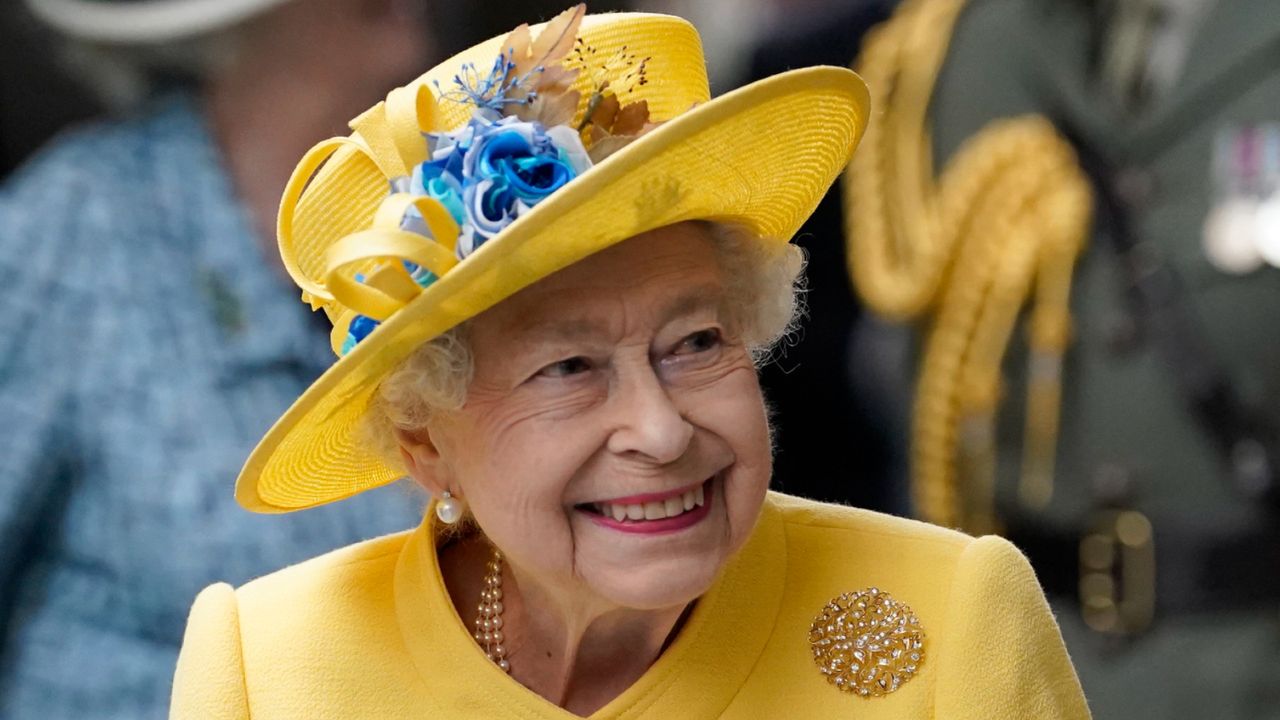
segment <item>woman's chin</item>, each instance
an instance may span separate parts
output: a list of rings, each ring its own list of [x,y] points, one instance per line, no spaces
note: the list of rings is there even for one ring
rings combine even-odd
[[[651,567],[633,568],[622,571],[603,572],[597,577],[587,578],[595,592],[621,607],[639,610],[656,610],[686,605],[695,600],[709,589],[718,575],[723,563],[709,563],[703,558],[700,562],[672,562],[656,564]]]

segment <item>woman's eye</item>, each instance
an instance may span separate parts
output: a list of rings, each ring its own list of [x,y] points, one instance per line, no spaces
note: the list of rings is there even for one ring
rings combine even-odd
[[[590,363],[585,357],[572,357],[552,363],[542,368],[538,373],[539,376],[556,378],[569,376],[585,372],[591,368]]]
[[[692,334],[684,339],[676,349],[676,354],[690,354],[704,352],[713,349],[721,343],[721,332],[716,329],[707,329]]]

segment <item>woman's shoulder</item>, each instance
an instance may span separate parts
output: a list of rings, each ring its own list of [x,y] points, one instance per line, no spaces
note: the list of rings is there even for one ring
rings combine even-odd
[[[254,716],[287,717],[311,716],[307,704],[339,687],[351,688],[352,698],[383,697],[405,681],[406,668],[412,667],[396,621],[394,582],[397,564],[412,532],[404,532],[351,545],[262,577],[237,588],[218,583],[200,592],[191,611],[175,677],[171,718],[249,718],[248,705],[254,705]]]
[[[961,532],[910,519],[849,507],[812,501],[771,492],[770,504],[780,516],[785,532],[787,576],[796,586],[813,588],[815,594],[803,600],[815,608],[838,594],[877,588],[932,619],[936,630],[950,622],[951,601],[977,578],[1004,578],[1005,588],[1044,602],[1033,572],[1022,553],[1007,540],[996,536],[974,537]]]
[[[786,528],[789,542],[845,545],[871,542],[881,546],[890,542],[898,551],[907,551],[913,546],[931,553],[943,555],[962,552],[975,538],[962,532],[915,520],[858,508],[816,501],[770,491],[769,504],[778,511]]]
[[[413,530],[407,530],[366,540],[342,547],[255,579],[238,588],[236,592],[241,601],[265,598],[299,600],[298,594],[331,593],[337,587],[355,584],[390,571]]]
[[[916,624],[924,645],[918,675],[902,692],[898,702],[933,704],[939,716],[959,718],[1087,718],[1089,714],[1054,619],[1029,563],[1017,547],[997,536],[976,537],[913,520],[771,493],[769,505],[782,526],[785,549],[785,583],[778,627],[792,634],[813,633],[810,624],[825,613],[833,600],[859,592],[870,593],[880,607],[894,607]],[[796,659],[796,664],[812,674],[812,667]]]
[[[190,624],[196,624],[204,605],[217,617],[234,617],[246,649],[258,638],[272,638],[276,641],[292,637],[314,638],[346,632],[354,622],[367,628],[371,620],[384,612],[390,620],[394,610],[391,588],[397,561],[411,530],[349,545],[258,578],[234,589],[225,584],[214,585],[202,592],[193,608]],[[290,643],[274,644],[273,653]]]

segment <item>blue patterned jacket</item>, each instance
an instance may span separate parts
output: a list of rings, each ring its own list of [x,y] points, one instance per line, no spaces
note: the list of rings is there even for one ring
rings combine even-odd
[[[166,717],[171,677],[189,606],[198,590],[217,579],[235,584],[338,546],[417,524],[424,503],[405,487],[394,486],[330,507],[287,516],[255,516],[236,506],[232,483],[249,450],[284,409],[332,360],[326,329],[299,301],[298,293],[265,257],[238,203],[196,101],[174,96],[134,120],[90,126],[59,138],[9,179],[0,199],[0,720]]]

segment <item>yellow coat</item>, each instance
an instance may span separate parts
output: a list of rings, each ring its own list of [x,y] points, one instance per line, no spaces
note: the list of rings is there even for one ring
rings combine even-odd
[[[771,493],[751,538],[697,605],[674,642],[637,683],[590,717],[623,720],[690,718],[822,718],[971,720],[1089,718],[1089,713],[1056,625],[1028,563],[1012,545],[996,537],[973,538],[923,523]],[[356,544],[235,588],[220,583],[201,592],[192,609],[175,680],[171,718],[179,720],[281,719],[528,718],[563,720],[575,717],[521,686],[488,661],[453,608],[439,572],[430,521],[417,530]],[[877,587],[913,609],[925,634],[925,657],[917,675],[888,696],[866,699],[838,691],[820,674],[810,651],[809,630],[815,616],[834,596],[871,587]]]

